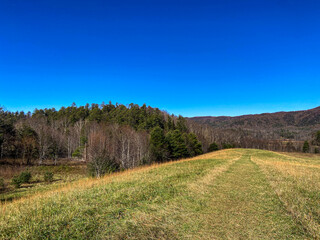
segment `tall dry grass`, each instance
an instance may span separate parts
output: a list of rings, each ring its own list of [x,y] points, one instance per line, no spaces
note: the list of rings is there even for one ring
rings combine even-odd
[[[300,155],[298,157],[290,155],[273,153],[273,154],[266,156],[259,156],[259,154],[255,154],[251,159],[256,162],[265,174],[271,185],[287,210],[297,222],[301,223],[304,228],[316,239],[320,239],[320,171],[317,159],[314,156]]]

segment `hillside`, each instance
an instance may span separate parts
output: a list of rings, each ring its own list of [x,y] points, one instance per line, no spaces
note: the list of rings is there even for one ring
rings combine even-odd
[[[216,129],[221,129],[225,130],[230,129],[237,131],[245,131],[252,136],[258,136],[265,139],[291,139],[299,141],[308,140],[314,132],[320,129],[320,107],[304,111],[282,112],[247,115],[232,117],[223,116],[219,117],[212,117],[208,116],[189,118],[192,120],[202,124],[208,124]]]
[[[164,111],[144,105],[140,106],[132,103],[128,105],[114,104],[110,103],[94,104],[77,107],[75,103],[67,107],[61,107],[58,111],[54,108],[35,109],[33,113],[15,112],[7,111],[0,107],[0,164],[29,165],[43,165],[46,160],[52,160],[56,166],[58,160],[64,158],[82,160],[91,164],[91,173],[98,176],[106,172],[132,168],[141,165],[195,156],[203,153],[203,148],[196,135],[188,130],[186,123],[186,119],[181,116],[170,115]],[[96,165],[98,159],[104,159],[103,163]]]
[[[315,155],[287,155],[267,151],[246,149],[229,149],[199,156],[185,160],[143,167],[109,175],[100,179],[85,179],[50,191],[0,205],[0,239],[6,239],[183,239],[319,239],[320,226],[318,199],[320,192],[320,158]]]

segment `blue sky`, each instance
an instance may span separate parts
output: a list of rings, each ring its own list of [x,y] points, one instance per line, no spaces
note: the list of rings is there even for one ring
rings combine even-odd
[[[69,106],[73,101],[77,104],[109,102],[146,104],[177,114],[188,116],[211,115],[238,115],[242,114],[309,109],[320,105],[320,1],[271,0],[247,1],[229,0],[213,1],[165,0],[129,1],[113,0],[72,1],[0,0],[0,105],[12,111],[39,108]]]

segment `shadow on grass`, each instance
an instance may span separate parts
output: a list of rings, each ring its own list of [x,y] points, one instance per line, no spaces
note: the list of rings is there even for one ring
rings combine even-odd
[[[0,190],[0,203],[11,202],[14,200],[16,200],[28,195],[28,191],[29,189],[33,189],[41,184],[48,186],[54,183],[59,182],[64,180],[62,179],[55,179],[50,182],[40,181],[42,180],[36,180],[32,181],[28,184],[24,184],[19,187],[20,188],[8,187],[2,190]]]

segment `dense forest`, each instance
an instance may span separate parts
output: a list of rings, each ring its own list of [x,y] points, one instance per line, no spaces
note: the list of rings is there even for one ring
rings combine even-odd
[[[53,108],[49,109],[36,109],[33,113],[11,112],[0,109],[0,159],[4,162],[8,159],[13,159],[15,164],[43,164],[44,159],[51,159],[56,161],[61,158],[76,158],[90,163],[96,175],[101,175],[105,171],[130,168],[154,162],[160,162],[194,156],[203,153],[203,147],[197,136],[189,130],[186,119],[181,116],[177,117],[155,108],[133,104],[128,105],[110,104],[94,104],[76,107],[76,104],[57,110]]]

